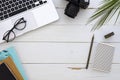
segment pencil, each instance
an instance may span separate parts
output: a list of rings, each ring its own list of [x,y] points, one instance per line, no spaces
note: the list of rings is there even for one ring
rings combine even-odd
[[[94,40],[94,36],[93,34],[92,38],[89,51],[87,62],[86,67],[86,69],[88,69],[90,60],[92,49]]]

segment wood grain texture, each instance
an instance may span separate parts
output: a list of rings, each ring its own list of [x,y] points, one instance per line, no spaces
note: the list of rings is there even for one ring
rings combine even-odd
[[[65,0],[53,0],[54,3],[57,8],[65,8],[67,3],[69,3]],[[89,8],[97,8],[100,4],[102,0],[90,0],[90,3]]]
[[[24,66],[29,77],[29,80],[114,80],[112,79],[118,80],[120,79],[119,75],[120,65],[118,64],[114,64],[112,65],[112,69],[110,73],[106,73],[94,71],[90,68],[88,70],[82,69],[84,70],[72,70],[67,67],[80,67],[83,65],[79,64],[56,64],[58,65],[54,64],[25,64]]]
[[[22,61],[22,63],[65,63],[63,64],[72,63],[86,63],[88,55],[90,44],[91,43],[53,43],[49,42],[51,43],[37,42],[12,42],[14,43],[5,44],[1,45],[3,49],[8,46],[12,46],[11,45],[15,47]],[[114,46],[115,48],[114,58],[113,63],[120,63],[120,56],[119,52],[120,52],[119,46],[120,48],[120,43],[108,43]],[[97,43],[94,43],[93,49],[93,53],[91,54],[94,54],[94,51],[96,48]]]
[[[87,22],[89,18],[100,5],[101,0],[91,0],[90,5],[87,10],[81,9],[80,10],[80,11],[75,19],[72,19],[64,15],[64,11],[65,7],[68,2],[64,0],[53,0],[54,3],[60,17],[61,18],[57,21],[53,23],[38,29],[30,32],[24,35],[17,38],[13,42],[9,43],[0,44],[0,50],[4,49],[10,46],[14,46],[16,49],[27,74],[29,78],[29,80],[114,80],[119,80],[120,78],[119,73],[120,75],[120,37],[120,26],[119,22],[118,21],[117,25],[112,25],[114,21],[114,19],[109,22],[109,23],[99,30],[95,31],[95,32],[91,32],[91,29],[94,23],[94,22],[88,25],[86,25]],[[95,50],[97,43],[102,42],[113,45],[115,47],[115,51],[111,73],[105,73],[93,71],[92,71],[90,67],[89,70],[71,70],[69,67],[77,68],[84,67],[86,62],[86,57],[88,56],[88,52],[90,44],[90,41],[93,33],[95,34],[95,40],[93,49],[94,51]],[[112,37],[108,39],[104,39],[104,35],[113,31],[115,32],[115,36]],[[92,56],[94,54],[93,50]]]
[[[118,26],[107,26],[107,25],[100,29],[101,30],[94,31],[96,32],[91,32],[91,30],[92,26],[78,25],[79,24],[73,25],[73,24],[71,25],[49,25],[42,28],[38,29],[26,34],[25,35],[15,39],[15,41],[19,42],[23,41],[22,42],[26,41],[29,42],[33,41],[31,42],[90,42],[91,38],[93,34],[94,33],[95,35],[95,42],[108,42],[119,43],[120,41],[120,37],[119,39],[120,35],[120,27]],[[111,32],[114,32],[115,34],[114,36],[108,39],[105,39],[104,36],[105,35]]]

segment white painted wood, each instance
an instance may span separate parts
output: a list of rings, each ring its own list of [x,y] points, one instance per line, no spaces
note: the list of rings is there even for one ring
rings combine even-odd
[[[49,25],[47,26],[46,26],[42,28],[38,29],[27,34],[16,39],[15,41],[36,41],[40,42],[38,41],[47,42],[90,42],[92,33],[90,30],[91,30],[91,27],[78,25]]]
[[[53,0],[54,3],[57,8],[65,8],[68,3],[66,0]],[[96,8],[102,3],[100,2],[104,0],[90,0],[90,4],[88,8]]]
[[[85,63],[87,59],[86,58],[88,54],[88,51],[86,50],[89,50],[89,44],[83,43],[36,43],[38,42],[32,43],[32,42],[30,43],[27,42],[23,43],[13,43],[5,45],[1,45],[4,49],[4,47],[12,45],[15,46],[16,49],[23,63]]]
[[[45,43],[41,42],[43,43],[35,42],[17,42],[13,43],[5,44],[1,45],[1,49],[4,49],[7,45],[7,47],[12,45],[13,46],[15,47],[22,62],[23,63],[86,63],[88,55],[90,43]],[[120,46],[120,43],[111,43],[111,45],[115,46],[115,50],[116,49],[114,54],[115,54],[114,56],[113,63],[120,63],[120,53],[119,55],[120,49],[119,50]],[[95,50],[97,43],[95,43],[94,46],[93,51]],[[92,54],[94,54],[93,52]]]
[[[26,34],[25,35],[15,39],[15,41],[19,42],[22,41],[22,42],[25,41],[29,41],[27,42],[31,41],[34,42],[32,41],[43,42],[90,42],[91,40],[91,36],[92,38],[93,33],[95,34],[95,42],[120,42],[120,37],[119,39],[120,35],[120,27],[118,26],[102,26],[104,27],[94,32],[90,32],[92,31],[91,30],[92,26],[88,26],[76,25],[49,25],[47,26],[46,26],[42,28],[36,30]],[[105,39],[104,36],[105,35],[111,32],[114,32],[115,34],[114,36],[108,39]]]
[[[95,41],[93,49],[94,51],[97,44],[97,42],[106,42],[111,45],[115,46],[115,55],[114,55],[112,71],[111,73],[105,73],[93,71],[89,68],[89,70],[72,70],[68,67],[78,68],[80,67],[84,67],[86,62],[86,57],[88,56],[88,52],[91,38],[91,34],[94,32],[90,32],[94,22],[89,25],[85,26],[88,19],[93,13],[99,5],[102,0],[91,0],[91,2],[89,8],[85,10],[81,9],[78,15],[75,19],[72,19],[64,15],[64,11],[65,7],[68,2],[64,0],[53,0],[54,3],[57,9],[58,13],[60,17],[60,20],[51,24],[28,33],[18,38],[14,41],[12,43],[8,43],[0,44],[0,50],[4,49],[10,46],[14,46],[16,49],[27,74],[29,78],[29,80],[114,80],[119,80],[120,78],[119,74],[120,74],[120,49],[120,44],[119,33],[120,35],[119,28],[120,25],[118,21],[118,25],[116,27],[110,24],[112,24],[114,20],[114,19],[107,25],[103,28],[98,31],[95,32]],[[111,31],[115,31],[115,36],[112,37],[106,40],[103,36]],[[82,64],[77,64],[80,63]]]
[[[90,17],[92,16],[93,12],[95,12],[96,9],[85,9],[87,10],[81,9],[78,13],[76,18],[75,16],[75,19],[69,17],[64,14],[64,9],[57,9],[58,14],[60,17],[60,19],[56,22],[52,24],[73,24],[71,25],[76,24],[85,25]],[[91,24],[92,24],[92,23],[91,22]]]
[[[24,64],[24,66],[27,72],[28,77],[29,75],[29,80],[114,80],[112,79],[117,80],[119,80],[120,78],[119,73],[120,75],[120,65],[118,64],[116,64],[112,65],[112,69],[110,73],[107,73],[99,72],[91,70],[91,68],[90,68],[87,70],[72,70],[67,67],[79,67],[77,68],[81,67],[81,64]]]
[[[112,26],[108,25],[110,26],[104,26],[100,29],[95,32],[95,41],[98,42],[116,42],[114,43],[120,42],[120,27],[118,26]],[[114,32],[115,35],[107,39],[103,38],[105,37],[103,36],[112,32]]]
[[[60,17],[60,19],[56,22],[52,24],[73,24],[71,25],[76,24],[84,25],[87,24],[88,19],[91,17],[96,10],[97,9],[82,9],[78,12],[77,17],[73,18],[75,19],[69,17],[64,14],[64,9],[58,8],[57,7],[57,11]],[[112,25],[114,26],[114,25],[117,15],[115,15],[111,20],[109,23],[106,23],[110,25],[108,26]],[[118,22],[115,24],[120,25],[120,17],[118,21]],[[89,24],[93,24],[96,22],[94,21],[91,23]]]

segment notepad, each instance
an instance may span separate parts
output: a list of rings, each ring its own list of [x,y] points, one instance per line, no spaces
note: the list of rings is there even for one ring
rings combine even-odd
[[[95,53],[95,55],[93,65],[93,69],[96,70],[106,72],[110,72],[113,58],[115,48],[112,46],[107,44],[101,43],[100,42],[97,46]]]
[[[22,76],[16,66],[11,58],[12,57],[7,57],[7,58],[1,61],[0,60],[0,64],[5,63],[10,69],[13,74],[16,78],[18,80],[24,80]]]
[[[24,80],[28,80],[23,67],[20,60],[19,59],[19,58],[15,49],[13,48],[15,47],[11,47],[7,49],[6,50],[1,52],[0,56],[0,60],[2,60],[3,58],[3,60],[7,58],[7,57],[11,57],[14,62],[20,73],[24,79]],[[6,51],[8,52],[5,52]],[[2,56],[1,57],[1,55],[2,55]]]
[[[14,76],[10,70],[10,68],[8,68],[8,66],[4,63],[3,62],[0,66],[0,80],[16,80],[15,76]]]

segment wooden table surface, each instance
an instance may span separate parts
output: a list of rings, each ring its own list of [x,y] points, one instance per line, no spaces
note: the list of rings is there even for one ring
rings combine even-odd
[[[58,21],[38,29],[28,33],[20,37],[16,38],[13,42],[1,44],[1,46],[0,44],[1,50],[6,48],[10,46],[14,46],[16,49],[23,65],[24,67],[29,80],[114,80],[120,80],[120,26],[120,22],[116,25],[112,25],[112,22],[116,19],[111,20],[110,23],[109,23],[99,30],[95,31],[95,32],[91,32],[91,28],[92,28],[94,22],[88,25],[86,25],[86,23],[88,19],[99,5],[101,0],[91,0],[91,2],[89,8],[85,10],[83,9],[82,8],[75,19],[72,19],[64,15],[64,11],[65,7],[68,2],[64,0],[53,0],[57,10],[60,17]],[[88,70],[82,69],[84,70],[79,70],[80,67],[85,67],[86,62],[89,50],[90,43],[91,39],[93,33],[95,34],[95,39],[93,51],[94,51],[95,46],[98,43],[102,42],[113,45],[115,48],[114,58],[113,60],[112,69],[110,73],[105,73],[101,72],[93,71],[90,66]],[[108,39],[104,39],[104,35],[113,31],[115,32],[115,36],[112,37]]]

